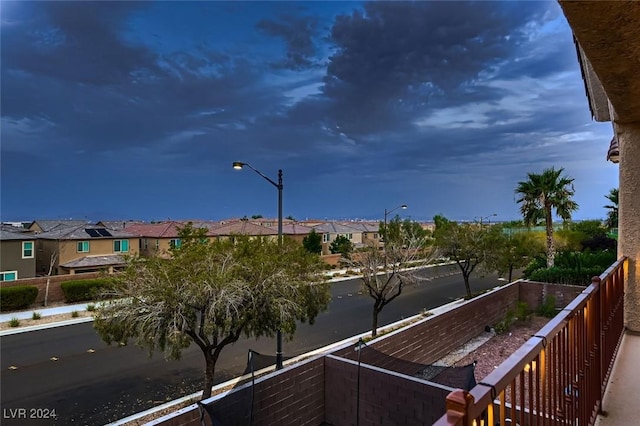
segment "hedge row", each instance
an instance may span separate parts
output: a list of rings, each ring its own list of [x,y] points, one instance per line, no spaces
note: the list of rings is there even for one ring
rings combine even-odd
[[[66,303],[70,303],[95,300],[100,297],[100,293],[110,285],[112,281],[110,278],[98,278],[96,279],[92,279],[69,281],[61,283],[61,288],[64,294]]]
[[[553,268],[538,269],[529,274],[528,279],[534,281],[571,285],[587,286],[591,284],[592,277],[600,275],[607,268],[599,267],[580,268],[579,270],[566,268],[552,267]]]
[[[10,287],[0,288],[0,311],[13,311],[27,308],[35,303],[38,293],[38,288],[35,286],[14,286]]]

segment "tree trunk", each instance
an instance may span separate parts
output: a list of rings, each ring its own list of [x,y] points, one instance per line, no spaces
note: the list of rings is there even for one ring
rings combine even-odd
[[[212,388],[214,384],[214,377],[216,360],[213,354],[208,351],[205,355],[205,377],[203,389],[202,396],[201,400],[207,399],[211,396]]]
[[[470,289],[469,274],[465,271],[463,271],[463,275],[466,292],[469,299],[472,297],[472,294]]]
[[[375,303],[374,303],[372,319],[372,337],[377,337],[378,317],[379,313],[381,309],[378,308],[379,301],[377,299]]]
[[[549,268],[554,266],[555,250],[554,246],[553,233],[553,226],[551,210],[551,206],[545,206],[545,220],[546,228],[547,250],[547,267]]]
[[[513,265],[510,265],[509,268],[508,283],[511,283],[512,281]]]

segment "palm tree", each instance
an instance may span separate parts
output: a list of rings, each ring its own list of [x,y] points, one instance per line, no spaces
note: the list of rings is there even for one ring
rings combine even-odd
[[[605,196],[612,204],[603,206],[610,211],[607,212],[607,218],[605,222],[606,225],[609,229],[618,227],[618,198],[619,192],[618,188],[611,189],[609,194]]]
[[[555,252],[553,236],[553,229],[552,210],[555,209],[556,215],[566,221],[571,218],[571,213],[578,209],[578,204],[571,199],[574,194],[573,184],[574,179],[569,177],[561,176],[565,169],[561,168],[556,171],[553,167],[545,170],[540,174],[528,173],[528,180],[519,182],[515,191],[520,197],[516,203],[521,203],[520,208],[526,226],[535,225],[544,219],[546,230],[547,254],[547,267],[552,267],[554,263]]]

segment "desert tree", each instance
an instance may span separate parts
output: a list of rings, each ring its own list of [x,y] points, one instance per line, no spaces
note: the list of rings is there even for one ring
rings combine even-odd
[[[531,232],[519,232],[512,234],[508,234],[500,232],[493,237],[495,246],[488,261],[489,269],[496,270],[499,274],[508,274],[508,282],[511,282],[513,278],[513,270],[526,267],[536,256],[544,253],[544,246],[541,239]],[[496,231],[502,227],[496,226]]]
[[[314,230],[312,229],[308,235],[304,237],[302,242],[303,246],[308,252],[318,254],[322,254],[322,236]]]
[[[375,246],[367,246],[354,253],[349,264],[359,271],[363,290],[373,299],[371,336],[377,336],[379,314],[383,308],[401,295],[404,287],[419,280],[417,273],[419,267],[423,266],[433,258],[433,250],[426,248],[427,239],[424,231],[420,226],[416,227],[412,225],[403,226],[398,217],[388,224],[389,235],[385,236],[385,245],[383,251]]]
[[[214,382],[215,365],[224,347],[235,342],[243,335],[249,337],[274,336],[279,329],[287,337],[292,337],[298,321],[313,321],[318,314],[327,308],[330,296],[319,256],[307,252],[299,245],[286,239],[280,248],[276,241],[239,236],[223,241],[208,241],[204,230],[194,229],[189,225],[179,231],[182,246],[171,248],[171,259],[130,257],[126,270],[117,275],[110,295],[115,298],[98,305],[93,326],[106,343],[132,341],[149,351],[150,356],[157,350],[162,351],[167,358],[179,359],[183,350],[195,343],[203,353],[205,364],[202,398],[209,398]]]
[[[573,183],[574,179],[563,175],[564,168],[557,169],[551,168],[543,170],[542,174],[528,173],[528,180],[519,182],[515,191],[520,198],[517,199],[526,226],[536,225],[539,221],[544,221],[546,232],[547,258],[547,266],[551,268],[554,264],[555,251],[553,233],[553,209],[563,221],[570,220],[572,212],[578,209],[578,205],[572,198],[574,194]]]
[[[467,297],[472,297],[470,282],[470,278],[472,274],[477,268],[481,269],[490,265],[492,261],[499,238],[499,231],[497,227],[487,227],[477,223],[459,223],[446,221],[442,227],[436,228],[435,237],[435,245],[440,251],[441,255],[447,257],[456,263],[462,273]]]
[[[352,242],[346,236],[342,235],[338,235],[335,240],[331,243],[329,248],[332,254],[341,254],[343,259],[348,260],[351,256],[352,251],[353,253],[354,246]]]

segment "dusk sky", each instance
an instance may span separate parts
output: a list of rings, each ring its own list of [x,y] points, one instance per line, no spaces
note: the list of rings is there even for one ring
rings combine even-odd
[[[612,132],[611,123],[596,123],[591,117],[570,28],[556,2],[310,2],[148,2],[15,2],[1,1],[1,217],[3,221],[67,218],[97,220],[218,219],[256,215],[277,216],[277,190],[250,169],[232,170],[232,161],[247,162],[275,181],[280,168],[284,174],[284,215],[300,219],[382,219],[384,211],[407,203],[408,210],[397,210],[404,219],[429,220],[437,213],[458,221],[498,214],[493,220],[520,219],[514,189],[529,173],[560,166],[575,180],[576,219],[605,218],[605,195],[618,184],[618,167],[605,159]]]

